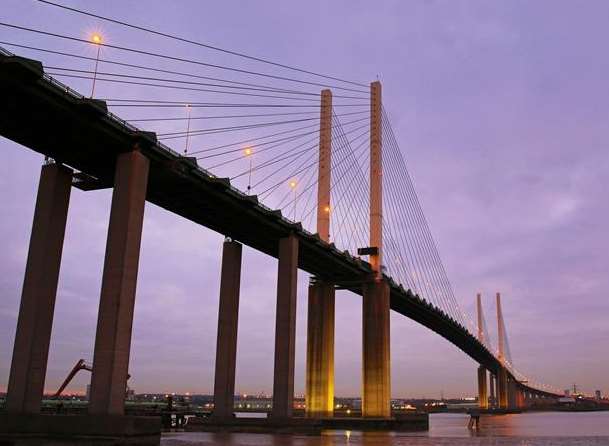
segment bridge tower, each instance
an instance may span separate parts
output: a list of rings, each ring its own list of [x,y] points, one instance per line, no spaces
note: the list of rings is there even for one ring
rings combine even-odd
[[[382,273],[382,124],[381,84],[377,81],[371,84],[370,159],[370,246],[371,250],[370,261],[373,271],[370,281],[364,284],[363,295],[363,318],[362,339],[363,343],[362,380],[362,416],[367,417],[391,417],[390,394],[390,288]]]
[[[329,417],[333,415],[334,405],[334,335],[335,313],[335,291],[334,284],[318,279],[309,284],[308,296],[306,383],[305,399],[306,413],[307,417]],[[332,94],[330,90],[323,90],[321,94],[319,154],[317,216],[317,232],[322,241],[330,242],[330,228],[331,206],[330,195],[331,173],[332,111]]]
[[[498,407],[502,409],[508,409],[508,376],[507,371],[504,365],[505,359],[505,338],[504,327],[501,304],[501,298],[500,293],[496,293],[496,307],[498,327],[498,359],[502,365],[498,371],[497,376],[497,391]]]
[[[488,409],[488,394],[487,371],[481,364],[478,368],[478,385],[479,407],[482,409]],[[477,333],[478,340],[483,344],[485,343],[484,328],[483,310],[482,308],[481,295],[479,292],[476,297],[477,311],[477,324],[478,328]]]

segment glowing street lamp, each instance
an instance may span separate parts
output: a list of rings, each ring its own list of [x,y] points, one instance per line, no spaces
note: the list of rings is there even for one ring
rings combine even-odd
[[[93,78],[91,96],[91,98],[93,98],[95,87],[97,73],[100,54],[100,52],[103,40],[101,35],[97,33],[96,33],[91,36],[91,42],[96,45],[97,45],[97,52],[94,71]]]
[[[184,154],[186,157],[189,146],[189,135],[190,131],[191,113],[191,108],[192,108],[190,104],[186,104],[187,112],[187,121],[186,140]]]
[[[250,194],[251,190],[252,170],[253,165],[253,161],[252,157],[253,151],[251,147],[246,147],[244,150],[244,155],[249,158],[249,171],[248,180],[247,191],[248,195]]]
[[[291,180],[289,184],[290,188],[294,191],[294,196],[293,203],[294,201],[293,217],[293,221],[296,222],[296,209],[297,195],[296,186],[297,188],[297,183],[295,179],[293,180]]]

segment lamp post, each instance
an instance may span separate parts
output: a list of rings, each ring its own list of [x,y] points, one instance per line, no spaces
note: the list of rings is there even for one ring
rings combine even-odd
[[[189,135],[190,131],[191,113],[191,106],[192,105],[188,104],[186,105],[187,111],[187,121],[186,140],[185,145],[184,154],[186,157],[189,146]]]
[[[249,146],[244,149],[244,153],[247,158],[249,158],[249,167],[248,180],[247,191],[248,195],[250,194],[251,190],[252,170],[253,165],[253,161],[252,157],[253,151]]]
[[[97,33],[96,33],[92,35],[91,40],[93,44],[97,45],[97,52],[93,77],[91,96],[91,98],[93,98],[95,87],[99,60],[102,42],[103,40],[101,35]]]
[[[290,188],[294,191],[294,196],[293,203],[294,201],[293,212],[293,221],[296,222],[296,209],[297,195],[296,186],[297,188],[297,183],[295,179],[293,180],[291,180],[289,184]]]

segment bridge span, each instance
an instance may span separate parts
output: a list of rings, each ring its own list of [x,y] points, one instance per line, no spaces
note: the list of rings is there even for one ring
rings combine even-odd
[[[524,407],[527,400],[557,397],[556,393],[541,389],[519,379],[508,363],[483,340],[441,308],[396,281],[380,267],[382,239],[375,241],[371,234],[370,262],[336,247],[323,232],[313,234],[278,211],[264,206],[256,196],[239,191],[227,178],[219,178],[198,165],[196,159],[177,153],[159,141],[154,133],[142,131],[108,111],[105,101],[87,98],[46,74],[41,63],[3,50],[0,55],[0,134],[48,158],[41,174],[9,382],[7,408],[10,413],[38,413],[43,390],[60,261],[71,186],[85,191],[113,187],[113,193],[94,355],[90,411],[91,415],[123,415],[144,205],[149,202],[226,236],[222,265],[215,390],[217,417],[232,417],[242,243],[278,259],[278,271],[273,416],[278,419],[291,417],[293,404],[296,291],[296,272],[299,268],[313,276],[309,289],[309,322],[307,354],[307,414],[313,417],[332,417],[333,405],[333,359],[334,289],[347,289],[364,298],[364,350],[363,417],[390,417],[389,309],[414,320],[445,338],[481,365],[478,374],[481,407],[488,407],[489,401],[504,409]],[[371,83],[371,163],[383,148],[380,127],[380,82]],[[328,93],[321,94],[321,126],[331,133],[330,119],[323,101],[328,101]],[[372,190],[371,203],[382,214],[382,192]],[[320,176],[324,147],[328,147],[328,134],[320,134]],[[487,372],[491,372],[491,398],[488,394]],[[371,210],[371,232],[376,214]],[[323,205],[324,191],[320,189],[320,201]]]

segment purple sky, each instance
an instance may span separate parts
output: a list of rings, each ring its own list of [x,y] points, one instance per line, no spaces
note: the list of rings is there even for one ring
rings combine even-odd
[[[514,365],[528,375],[563,389],[576,382],[588,392],[598,388],[608,394],[609,286],[606,273],[609,254],[607,187],[609,168],[609,58],[605,47],[609,37],[609,4],[605,1],[520,1],[302,2],[160,2],[115,1],[102,3],[64,0],[68,4],[209,43],[286,63],[365,82],[378,78],[383,82],[384,100],[461,307],[472,313],[475,293],[483,292],[488,324],[494,332],[492,297],[501,290]],[[131,384],[137,392],[208,392],[212,390],[222,236],[147,204],[132,343]],[[72,191],[50,354],[46,388],[53,391],[79,357],[91,361],[111,193]],[[6,388],[39,172],[42,157],[6,139],[0,139],[3,161],[0,165],[0,247],[0,390]],[[456,396],[474,393],[476,364],[454,346],[406,318],[392,315],[392,392],[394,396]],[[276,261],[246,247],[242,279],[236,391],[271,393],[272,378]],[[29,1],[7,0],[2,4],[3,21],[86,37],[91,30],[102,29],[111,43],[168,52],[177,45]],[[336,394],[359,395],[361,361],[361,305],[359,297],[341,291],[336,308]],[[297,330],[296,393],[304,391],[307,274],[300,272]],[[89,55],[92,49],[0,28],[0,40],[67,49]],[[234,59],[180,45],[181,56],[235,63]],[[75,379],[72,390],[83,391],[88,375]],[[65,81],[88,95],[88,83]],[[49,61],[50,57],[15,49],[20,54]],[[100,93],[129,94],[120,86]]]

